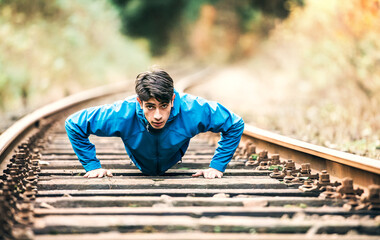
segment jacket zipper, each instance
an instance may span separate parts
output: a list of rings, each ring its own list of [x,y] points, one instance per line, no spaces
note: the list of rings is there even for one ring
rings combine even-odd
[[[155,136],[156,144],[156,173],[158,176],[160,171],[159,156],[159,134],[157,135],[153,134],[154,138]],[[146,126],[146,130],[150,133],[149,128],[149,122]]]
[[[160,172],[159,156],[159,150],[158,152],[159,146],[159,135],[157,135],[156,138],[156,158],[157,156],[156,161],[157,161],[156,165],[157,169],[156,172],[158,176]]]

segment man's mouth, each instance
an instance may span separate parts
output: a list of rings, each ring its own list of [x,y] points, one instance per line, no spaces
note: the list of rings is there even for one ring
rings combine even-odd
[[[162,126],[164,122],[152,122],[153,127],[161,127]]]

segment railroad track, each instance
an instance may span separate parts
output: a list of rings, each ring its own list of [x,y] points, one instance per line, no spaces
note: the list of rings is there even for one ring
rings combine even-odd
[[[1,168],[1,235],[5,239],[299,239],[380,239],[380,200],[379,179],[380,165],[376,160],[364,158],[311,145],[248,126],[245,131],[241,144],[222,179],[191,178],[191,174],[202,168],[207,168],[214,152],[218,135],[204,134],[192,140],[183,161],[162,176],[145,176],[131,164],[120,139],[90,137],[97,148],[97,154],[104,168],[112,169],[114,177],[99,179],[83,179],[84,171],[72,150],[63,128],[63,121],[71,113],[84,107],[124,98],[120,85],[80,94],[82,99],[70,99],[39,111],[18,123],[0,138]],[[196,82],[203,74],[197,74],[182,83],[182,90],[190,86],[189,82]],[[350,179],[343,179],[347,176],[353,178],[354,185]]]

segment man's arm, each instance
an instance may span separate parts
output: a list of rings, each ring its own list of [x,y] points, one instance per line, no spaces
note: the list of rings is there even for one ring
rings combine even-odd
[[[201,112],[201,119],[198,127],[201,132],[211,131],[216,133],[221,132],[221,138],[218,144],[218,146],[213,157],[208,170],[202,170],[202,174],[206,177],[206,175],[210,177],[214,176],[221,177],[239,144],[244,128],[244,123],[242,118],[230,111],[219,103],[206,101],[206,100],[199,98],[197,100],[199,109]],[[199,172],[194,175],[198,176]]]
[[[112,173],[107,173],[107,170],[101,168],[100,161],[97,159],[95,146],[89,141],[89,136],[92,134],[99,136],[120,136],[120,130],[119,132],[121,122],[126,122],[121,120],[119,116],[124,114],[118,114],[121,112],[125,112],[121,106],[121,102],[118,102],[112,105],[105,105],[82,110],[68,117],[65,123],[65,128],[74,151],[87,173],[86,173],[85,177],[101,177],[105,175],[112,175]],[[117,111],[114,111],[116,107]]]
[[[219,171],[224,172],[227,165],[232,158],[239,144],[244,128],[244,123],[242,119],[236,115],[232,113],[231,118],[226,120],[227,123],[223,124],[220,131],[221,134],[221,138],[215,151],[215,153],[209,166]]]

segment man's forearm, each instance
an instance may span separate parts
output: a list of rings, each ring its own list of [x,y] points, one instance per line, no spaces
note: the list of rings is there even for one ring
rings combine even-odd
[[[88,136],[84,136],[78,133],[79,130],[74,128],[76,127],[71,123],[68,121],[66,121],[65,126],[66,131],[70,141],[73,149],[77,156],[79,160],[87,172],[92,170],[101,168],[101,166],[100,162],[96,157],[96,150],[94,145],[89,141]]]
[[[224,172],[227,165],[231,159],[239,144],[242,134],[244,130],[244,123],[242,119],[239,119],[241,120],[237,122],[233,125],[231,127],[227,132],[221,134],[221,139],[218,143],[218,146],[216,150],[212,160],[210,164],[210,167],[218,170],[222,172]]]

